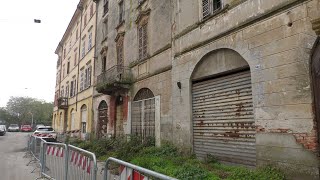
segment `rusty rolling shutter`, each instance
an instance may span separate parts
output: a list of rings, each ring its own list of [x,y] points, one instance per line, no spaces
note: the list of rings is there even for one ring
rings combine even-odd
[[[256,162],[255,137],[255,127],[253,111],[252,95],[250,71],[246,71],[200,82],[194,83],[192,88],[193,100],[193,129],[194,151],[198,158],[204,159],[209,155],[216,157],[219,161],[252,166],[255,166]]]

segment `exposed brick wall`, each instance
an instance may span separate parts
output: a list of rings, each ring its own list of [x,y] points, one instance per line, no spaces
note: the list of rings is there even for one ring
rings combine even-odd
[[[123,121],[126,122],[127,121],[128,109],[129,96],[125,96],[124,98],[123,96]]]
[[[314,152],[316,152],[318,151],[318,147],[319,145],[317,139],[317,133],[316,129],[314,129],[309,133],[296,133],[289,129],[280,128],[274,129],[266,129],[260,126],[256,126],[256,131],[257,133],[261,132],[280,133],[292,134],[295,138],[297,142],[298,143],[304,146],[305,148]]]
[[[116,111],[116,97],[112,96],[111,95],[110,101],[110,105],[109,109],[110,107],[109,122],[109,128],[112,132],[114,128],[115,115]]]

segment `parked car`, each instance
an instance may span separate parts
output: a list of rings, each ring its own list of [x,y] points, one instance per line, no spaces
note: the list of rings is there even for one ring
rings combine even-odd
[[[40,127],[45,127],[45,125],[41,124],[37,124],[34,130],[36,130]]]
[[[22,125],[20,131],[23,132],[31,132],[32,130],[32,129],[31,125]]]
[[[50,126],[43,126],[36,129],[36,130],[33,134],[33,135],[41,138],[49,142],[55,142],[57,139],[57,135],[53,128]]]
[[[0,136],[1,136],[5,135],[7,130],[6,131],[6,126],[4,125],[0,125]]]
[[[19,132],[20,128],[19,130],[19,125],[17,124],[10,124],[8,128],[8,132]]]

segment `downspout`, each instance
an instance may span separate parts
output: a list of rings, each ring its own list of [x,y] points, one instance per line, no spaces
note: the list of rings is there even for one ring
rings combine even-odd
[[[94,52],[93,69],[93,86],[92,103],[92,116],[91,116],[93,123],[92,121],[93,126],[91,126],[91,132],[95,132],[95,136],[97,137],[96,131],[93,130],[97,129],[97,125],[98,123],[95,124],[94,121],[94,101],[93,97],[95,90],[96,78],[95,71],[96,65],[95,61],[96,62],[98,58],[98,55],[96,54],[97,50],[97,40],[98,18],[99,0],[94,0],[94,2],[96,5],[96,9],[95,16],[96,14],[95,31],[95,39]]]
[[[82,49],[81,45],[82,31],[82,20],[83,12],[82,12],[83,10],[82,1],[80,1],[77,7],[77,10],[78,8],[81,14],[80,17],[80,27],[79,32],[80,30],[79,35],[79,47],[78,51],[79,55],[78,58],[79,56],[78,63],[77,79],[76,96],[76,111],[77,113],[78,98],[79,90],[78,92],[79,86],[78,87],[79,83],[79,77],[80,73],[79,75],[80,67],[80,61],[82,57],[81,56],[81,47]]]

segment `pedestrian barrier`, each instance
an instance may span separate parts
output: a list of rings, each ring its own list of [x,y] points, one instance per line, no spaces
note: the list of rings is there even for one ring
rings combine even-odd
[[[33,158],[28,164],[29,165],[31,161],[37,162],[40,166],[40,178],[44,178],[60,180],[97,180],[97,162],[95,154],[93,153],[74,146],[61,143],[47,142],[40,137],[35,136],[31,136],[28,142],[27,147]],[[103,180],[149,180],[153,179],[170,180],[176,180],[176,179],[150,170],[113,158],[109,158],[105,163],[104,175]]]
[[[68,145],[68,156],[69,154],[68,163],[68,179],[73,180],[83,179],[88,180],[96,180],[97,172],[97,162],[95,154],[91,152],[87,151],[71,145]]]
[[[149,180],[153,179],[168,180],[177,180],[177,179],[158,173],[126,162],[115,158],[109,157],[111,158],[108,158],[105,165],[104,180]],[[111,166],[109,164],[114,163],[118,165],[119,169],[118,173],[112,173]],[[119,175],[114,175],[117,174]]]
[[[61,179],[66,179],[67,173],[67,157],[68,159],[67,152],[67,146],[66,144],[58,143],[46,142],[42,142],[41,149],[42,149],[41,156],[41,176],[48,178]]]

